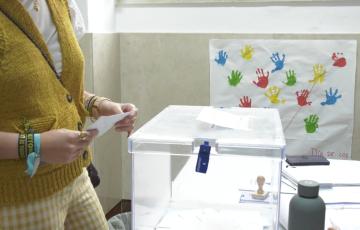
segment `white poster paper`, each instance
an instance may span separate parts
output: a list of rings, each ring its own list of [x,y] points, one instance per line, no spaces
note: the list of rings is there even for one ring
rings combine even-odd
[[[210,40],[210,102],[212,106],[231,107],[235,106],[246,107],[260,107],[277,108],[280,113],[285,136],[287,141],[286,154],[293,155],[323,155],[330,158],[349,159],[351,154],[354,114],[354,97],[357,43],[353,40]]]

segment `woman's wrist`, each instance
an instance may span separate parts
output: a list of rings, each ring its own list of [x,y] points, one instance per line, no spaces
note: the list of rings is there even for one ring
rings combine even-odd
[[[105,97],[101,97],[94,95],[90,95],[85,101],[85,107],[88,112],[90,117],[96,119],[100,116],[101,116],[101,104],[107,101],[111,101],[111,99]]]
[[[100,116],[102,115],[102,110],[101,108],[102,104],[106,103],[110,101],[111,101],[111,99],[104,97],[98,97],[94,104],[93,103],[92,109],[94,116],[95,120],[96,119]]]
[[[7,160],[12,159],[10,160],[15,160],[19,159],[18,154],[18,135],[20,134],[16,133],[2,132],[0,130],[0,160]]]

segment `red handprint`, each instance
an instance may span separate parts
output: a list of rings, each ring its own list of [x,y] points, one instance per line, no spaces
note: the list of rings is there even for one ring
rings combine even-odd
[[[239,107],[245,107],[250,108],[251,106],[251,98],[250,100],[248,96],[244,96],[244,97],[240,99],[240,102]]]
[[[310,92],[308,91],[310,90],[304,89],[306,90],[301,90],[301,93],[298,92],[300,91],[296,91],[296,94],[299,107],[300,106],[311,105],[312,102],[308,102],[307,100]]]
[[[342,67],[346,66],[346,59],[347,58],[343,57],[343,53],[335,53],[335,51],[332,55],[332,60],[334,61],[333,66]]]
[[[258,77],[258,82],[253,81],[254,84],[261,88],[266,88],[268,84],[269,71],[268,70],[265,76],[264,71],[262,68],[257,68],[256,73]]]

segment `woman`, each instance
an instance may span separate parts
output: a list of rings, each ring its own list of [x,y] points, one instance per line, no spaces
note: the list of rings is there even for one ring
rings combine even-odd
[[[0,123],[0,229],[108,229],[101,206],[85,169],[92,160],[87,147],[97,134],[96,130],[82,131],[86,116],[96,117],[126,112],[132,112],[130,116],[115,125],[117,131],[131,132],[136,118],[136,107],[131,104],[118,104],[107,99],[93,95],[83,90],[84,60],[74,30],[81,35],[81,17],[73,0],[0,0]]]

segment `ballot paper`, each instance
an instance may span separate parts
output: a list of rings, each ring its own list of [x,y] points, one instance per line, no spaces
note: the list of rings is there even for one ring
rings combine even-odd
[[[122,120],[133,113],[134,112],[125,112],[127,113],[123,113],[109,116],[103,116],[99,117],[96,121],[89,126],[88,125],[87,130],[92,130],[97,129],[98,131],[98,135],[96,136],[100,136],[107,132],[110,129],[118,122]]]
[[[247,116],[243,116],[232,114],[220,108],[205,107],[200,113],[197,118],[197,120],[218,126],[228,128],[240,130],[249,130],[249,117]]]

